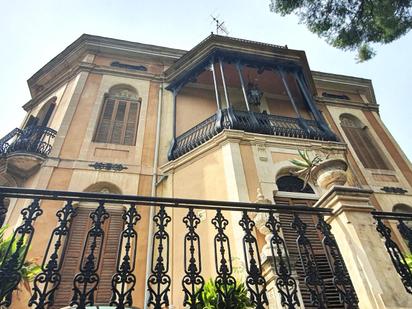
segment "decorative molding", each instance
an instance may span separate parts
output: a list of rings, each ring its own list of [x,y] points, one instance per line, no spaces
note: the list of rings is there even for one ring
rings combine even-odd
[[[174,160],[168,162],[160,167],[162,173],[166,174],[190,162],[198,160],[208,153],[208,151],[213,151],[228,142],[245,143],[254,145],[259,144],[264,144],[267,148],[276,147],[284,149],[292,149],[294,150],[302,148],[314,148],[325,147],[334,151],[346,151],[347,147],[346,143],[329,141],[309,140],[297,138],[292,138],[281,136],[269,135],[265,135],[237,130],[224,129],[224,130],[207,141],[203,144]]]
[[[117,61],[113,61],[110,65],[110,66],[115,67],[127,69],[131,70],[144,71],[148,71],[147,67],[146,67],[142,65],[134,65],[121,63]]]
[[[387,193],[404,194],[408,192],[408,191],[402,188],[398,187],[390,187],[386,186],[379,189]]]
[[[96,170],[104,170],[111,171],[109,170],[117,171],[121,171],[125,169],[129,169],[127,167],[121,164],[108,163],[102,162],[96,162],[92,164],[89,164],[89,166],[94,168]]]
[[[345,100],[350,100],[350,99],[347,95],[343,94],[335,94],[327,92],[322,92],[322,96],[324,97],[336,99]]]

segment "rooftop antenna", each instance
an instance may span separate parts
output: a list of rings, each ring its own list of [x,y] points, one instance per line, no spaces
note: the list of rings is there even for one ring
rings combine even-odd
[[[229,35],[229,33],[225,25],[224,26],[224,22],[225,21],[221,22],[217,19],[220,17],[216,16],[210,15],[213,21],[216,25],[216,34],[219,35],[219,32],[226,34],[224,35]]]

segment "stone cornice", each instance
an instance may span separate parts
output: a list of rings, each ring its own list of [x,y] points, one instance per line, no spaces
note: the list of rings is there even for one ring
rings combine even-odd
[[[87,53],[96,54],[101,54],[103,53],[120,56],[135,57],[142,57],[165,64],[170,65],[185,53],[183,50],[133,42],[84,34],[76,40],[39,70],[33,76],[29,78],[28,83],[32,96],[36,95],[33,89],[34,85],[42,83],[43,78],[47,75],[57,76],[63,72],[72,69],[82,56]]]
[[[358,89],[369,93],[372,100],[372,104],[376,104],[376,99],[373,88],[372,81],[369,79],[362,78],[351,76],[316,71],[312,71],[312,75],[316,85],[318,81],[319,82],[327,82],[335,84],[349,87],[352,89]]]
[[[163,81],[163,77],[160,75],[142,71],[132,71],[114,67],[98,66],[92,63],[80,62],[79,64],[73,67],[69,70],[63,72],[55,79],[51,80],[49,84],[47,84],[46,90],[42,92],[34,98],[27,102],[23,107],[24,111],[28,111],[34,107],[48,97],[59,87],[73,78],[82,72],[87,72],[97,74],[103,74],[115,76],[129,77],[134,78],[145,80]]]
[[[310,84],[310,87],[313,93],[315,92],[314,84],[308,62],[304,51],[289,49],[287,47],[240,39],[212,34],[189,51],[164,72],[169,82],[177,80],[186,73],[198,65],[213,53],[217,51],[223,51],[231,53],[236,53],[261,57],[271,61],[275,60],[299,64],[302,68]]]
[[[375,104],[370,104],[362,102],[351,101],[338,99],[329,98],[321,97],[315,97],[316,103],[320,105],[331,105],[340,107],[345,108],[345,107],[349,107],[367,110],[375,111],[379,113],[379,105]]]
[[[189,163],[202,157],[207,153],[227,143],[231,142],[243,144],[264,145],[267,147],[279,147],[285,149],[296,149],[316,147],[316,148],[323,147],[327,147],[335,150],[346,151],[346,144],[339,142],[310,140],[304,139],[259,134],[236,130],[229,130],[225,129],[208,141],[185,154],[175,160],[169,162],[160,167],[161,172],[166,174]]]
[[[374,210],[374,207],[369,204],[370,198],[374,191],[355,187],[343,186],[333,186],[322,196],[314,206],[314,207],[325,208],[329,208],[333,210],[332,215],[336,216],[345,211],[370,212]],[[330,217],[329,221],[333,219]]]

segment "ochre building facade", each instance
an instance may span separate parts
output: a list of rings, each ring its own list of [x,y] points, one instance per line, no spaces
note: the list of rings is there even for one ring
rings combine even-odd
[[[386,251],[385,243],[377,232],[370,211],[412,213],[412,165],[381,120],[371,80],[311,70],[304,52],[285,47],[215,35],[210,36],[188,51],[87,35],[83,35],[27,80],[32,99],[22,107],[28,113],[16,132],[1,140],[0,186],[50,190],[241,202],[261,201],[274,205],[301,205],[334,209],[334,215],[329,218],[357,296],[358,305],[354,307],[339,304],[339,292],[330,292],[327,308],[411,308],[412,295],[407,292]],[[65,240],[66,250],[61,270],[62,278],[51,308],[63,308],[70,303],[74,275],[78,272],[81,251],[90,225],[89,214],[96,206],[88,201],[75,204],[78,212],[71,225],[70,237]],[[345,187],[326,191],[311,180],[303,191],[303,181],[291,172],[296,169],[290,161],[298,158],[298,150],[306,150],[312,155],[329,155],[344,159],[348,164],[348,181]],[[100,278],[99,286],[94,296],[95,304],[109,304],[111,295],[111,279],[116,266],[119,238],[124,226],[122,215],[125,206],[107,203],[106,208],[111,217],[104,224],[105,235],[102,258],[98,271]],[[138,211],[142,218],[135,227],[138,235],[133,306],[143,309],[150,297],[145,286],[152,260],[153,209],[141,206]],[[185,272],[183,242],[187,227],[181,222],[187,210],[170,209],[171,222],[167,227],[171,241],[168,251],[170,277],[169,308],[184,308],[181,278]],[[60,201],[45,200],[40,203],[44,213],[35,221],[35,231],[27,257],[41,261],[51,233],[56,225],[56,211],[61,205]],[[207,279],[215,275],[214,227],[207,224],[215,215],[213,210],[195,210],[199,219],[198,234],[202,235],[202,275]],[[268,308],[283,308],[273,280],[276,276],[265,251],[268,233],[258,227],[254,230],[267,282]],[[7,210],[4,222],[14,229],[22,223],[21,210],[28,205],[27,199],[6,198]],[[231,239],[233,263],[243,260],[242,227],[234,223],[226,232]],[[305,293],[304,279],[296,269],[299,284],[301,308],[316,308]],[[27,308],[28,292],[14,293],[12,308]],[[406,255],[409,247],[392,223],[395,241]],[[238,222],[243,214],[237,212],[227,212],[231,222]],[[31,149],[30,142],[42,140]],[[321,253],[317,263],[324,263]]]

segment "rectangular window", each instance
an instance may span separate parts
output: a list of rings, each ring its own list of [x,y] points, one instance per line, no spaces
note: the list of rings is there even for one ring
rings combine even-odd
[[[100,117],[94,139],[95,142],[129,145],[135,145],[138,121],[140,110],[140,101],[127,100],[110,97],[105,99],[105,100]]]

